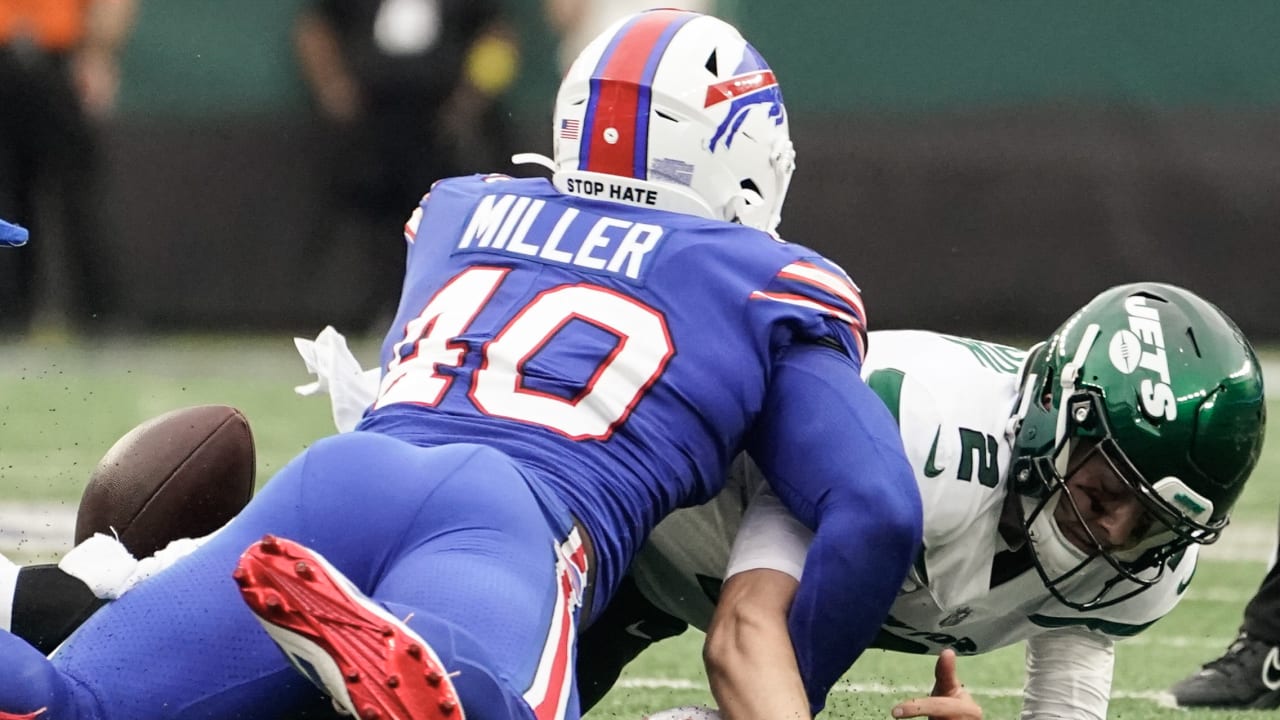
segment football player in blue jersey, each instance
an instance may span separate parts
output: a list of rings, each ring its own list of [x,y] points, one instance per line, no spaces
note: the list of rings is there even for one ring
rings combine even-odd
[[[0,717],[68,720],[279,716],[309,697],[308,681],[324,689],[342,711],[365,719],[574,718],[580,713],[573,671],[577,630],[604,607],[649,531],[670,511],[709,500],[722,486],[730,459],[745,450],[765,472],[776,495],[815,534],[788,623],[804,687],[799,705],[721,706],[730,718],[789,716],[821,710],[830,687],[872,641],[908,570],[921,538],[921,500],[892,417],[858,375],[865,342],[865,312],[856,286],[830,261],[774,235],[793,166],[788,120],[776,79],[762,57],[729,24],[695,13],[658,9],[623,19],[585,49],[562,83],[556,107],[551,180],[477,176],[440,180],[407,223],[408,261],[397,318],[382,347],[380,393],[356,431],[319,441],[283,468],[238,517],[197,550],[97,613],[49,657],[0,632]]]

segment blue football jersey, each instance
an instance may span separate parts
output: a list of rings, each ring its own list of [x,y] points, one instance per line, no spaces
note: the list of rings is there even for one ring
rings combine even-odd
[[[727,463],[742,447],[744,433],[761,409],[774,355],[793,341],[827,338],[852,360],[860,360],[864,316],[856,287],[841,271],[811,251],[740,225],[565,196],[544,180],[475,176],[437,182],[414,219],[400,310],[380,352],[384,373],[379,398],[361,428],[387,431],[423,443],[482,438],[516,458],[567,499],[570,509],[603,543],[645,535],[660,517],[680,506],[704,502],[720,489]],[[618,556],[629,558],[635,547],[623,546]]]
[[[704,502],[721,489],[730,459],[744,449],[765,469],[783,501],[804,521],[818,526],[839,488],[862,482],[845,452],[867,438],[901,454],[900,439],[886,410],[876,428],[850,416],[849,408],[875,399],[852,397],[865,341],[864,310],[857,288],[843,271],[811,250],[741,225],[561,194],[547,180],[473,176],[437,182],[406,226],[409,251],[400,307],[380,353],[383,373],[378,399],[359,426],[421,444],[484,442],[519,460],[540,492],[552,493],[586,526],[597,550],[597,581],[606,599],[655,523],[675,508]],[[914,496],[914,484],[904,458],[896,491]],[[822,554],[824,532],[836,542],[834,527],[818,527],[815,553]],[[837,603],[844,595],[837,586],[830,596]]]

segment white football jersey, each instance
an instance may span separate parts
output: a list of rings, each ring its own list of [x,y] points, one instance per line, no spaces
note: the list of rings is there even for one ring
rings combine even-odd
[[[877,646],[909,652],[936,653],[949,646],[964,655],[984,652],[1058,629],[1113,638],[1135,634],[1172,610],[1193,573],[1196,555],[1194,546],[1173,564],[1155,587],[1110,607],[1082,613],[1063,605],[1050,594],[1033,568],[992,587],[992,567],[997,554],[1010,549],[997,529],[1008,488],[1011,449],[1008,424],[1018,399],[1019,372],[1026,353],[1006,346],[922,331],[873,331],[862,375],[895,415],[922,495],[924,514],[924,547],[882,630]],[[739,461],[724,492],[706,505],[679,511],[659,525],[631,570],[642,592],[659,608],[700,628],[707,628],[721,579],[752,568],[773,568],[799,578],[810,534],[766,488],[755,466]],[[1093,585],[1111,568],[1097,561],[1077,581]],[[735,546],[733,533],[742,527]]]

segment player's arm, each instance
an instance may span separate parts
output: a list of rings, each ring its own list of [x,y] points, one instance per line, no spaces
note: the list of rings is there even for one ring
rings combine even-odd
[[[704,659],[711,689],[723,717],[732,720],[806,720],[810,718],[809,705],[792,646],[787,624],[788,612],[799,582],[788,574],[771,569],[757,569],[731,576],[725,583],[704,644]]]
[[[772,492],[765,488],[751,499],[734,542],[723,587],[704,643],[704,658],[710,686],[725,718],[810,718],[809,704],[789,635],[788,614],[802,575],[804,562],[813,534],[791,515]]]
[[[361,89],[344,56],[331,5],[327,2],[310,2],[299,11],[294,28],[294,45],[303,78],[311,91],[320,110],[327,119],[346,124],[356,119],[361,112]]]
[[[1026,680],[1021,718],[1026,719],[1044,720],[1057,719],[1082,720],[1101,720],[1107,715],[1114,663],[1114,642],[1109,636],[1081,628],[1068,628],[1048,632],[1029,638],[1026,643]]]
[[[84,46],[88,49],[118,54],[123,47],[134,25],[137,12],[137,0],[97,0],[89,5],[86,16]]]
[[[134,24],[137,10],[137,0],[96,0],[86,7],[84,37],[73,58],[73,68],[77,86],[84,108],[92,117],[105,117],[114,110],[120,80],[119,57]]]
[[[788,627],[797,663],[813,713],[823,708],[828,690],[873,641],[909,569],[921,541],[922,523],[919,493],[892,416],[858,375],[858,364],[845,353],[821,344],[793,344],[776,360],[773,380],[761,417],[748,441],[749,451],[786,507],[815,535],[804,565],[804,573],[788,614]]]

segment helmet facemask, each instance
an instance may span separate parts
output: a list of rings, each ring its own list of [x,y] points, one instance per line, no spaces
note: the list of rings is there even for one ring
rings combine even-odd
[[[1081,369],[1101,331],[1096,324],[1085,327],[1072,360],[1058,367],[1056,378],[1052,362],[1042,366],[1043,377],[1027,372],[1020,418],[1026,416],[1030,403],[1038,404],[1040,428],[1053,431],[1053,443],[1042,452],[1025,456],[1018,465],[1015,487],[1023,494],[1019,507],[1034,566],[1048,590],[1063,604],[1080,611],[1100,609],[1129,599],[1161,581],[1168,562],[1192,543],[1208,544],[1216,540],[1227,519],[1210,523],[1214,504],[1173,476],[1149,482],[1120,447],[1108,419],[1105,399],[1099,389],[1080,384]],[[1093,504],[1099,495],[1111,503],[1133,503],[1142,514],[1133,522],[1122,545],[1114,546],[1096,521],[1111,510],[1103,506],[1083,511],[1076,497]],[[1071,479],[1091,462],[1096,479],[1073,484]],[[1053,353],[1064,339],[1060,336],[1044,352]],[[1105,564],[1110,571],[1104,574],[1094,570]]]
[[[1146,483],[1112,436],[1097,393],[1087,389],[1069,398],[1068,428],[1051,453],[1030,459],[1025,482],[1044,488],[1038,497],[1022,496],[1023,527],[1030,546],[1033,563],[1047,589],[1064,605],[1080,611],[1100,609],[1123,601],[1145,591],[1163,579],[1168,561],[1192,543],[1206,544],[1216,539],[1222,528],[1206,526],[1196,519],[1210,515],[1212,504],[1175,478],[1165,478],[1154,483]],[[1134,502],[1141,514],[1133,523],[1123,544],[1114,547],[1097,524],[1098,516],[1108,510],[1085,510],[1081,504],[1095,502],[1092,493],[1100,492],[1114,503]],[[1092,462],[1095,472],[1109,473],[1107,490],[1084,490],[1071,480]],[[1178,508],[1196,504],[1201,509],[1193,517]],[[1104,564],[1110,568],[1106,574],[1096,570]]]

